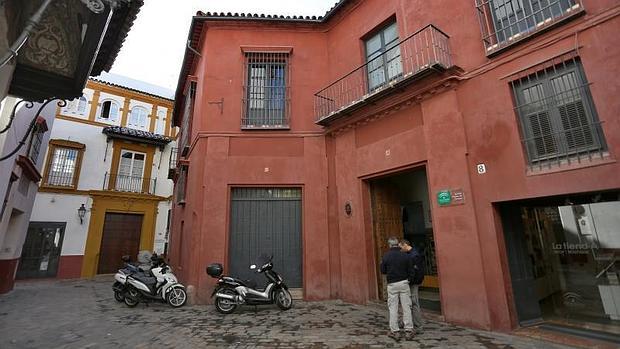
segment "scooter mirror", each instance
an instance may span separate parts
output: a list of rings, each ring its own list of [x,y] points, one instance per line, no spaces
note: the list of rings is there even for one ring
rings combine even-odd
[[[256,265],[254,264],[253,263],[250,267],[251,271],[252,270],[256,269]]]

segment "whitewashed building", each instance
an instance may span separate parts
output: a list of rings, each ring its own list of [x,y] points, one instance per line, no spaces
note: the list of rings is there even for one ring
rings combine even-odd
[[[177,129],[171,127],[170,119],[173,106],[173,91],[112,74],[104,74],[99,77],[90,79],[81,97],[69,102],[66,107],[58,109],[45,158],[39,190],[37,194],[16,278],[54,277],[63,278],[85,277],[114,272],[121,263],[120,257],[125,254],[136,255],[139,250],[153,250],[159,253],[165,252],[173,183],[169,176],[170,165],[175,163]]]

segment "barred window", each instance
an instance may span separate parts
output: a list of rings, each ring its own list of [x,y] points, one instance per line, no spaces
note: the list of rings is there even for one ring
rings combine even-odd
[[[476,5],[483,34],[483,39],[487,52],[492,52],[519,40],[533,32],[546,27],[582,10],[581,0],[476,0]]]
[[[34,164],[36,164],[39,156],[45,129],[38,124],[33,131],[33,133],[31,137],[30,144],[28,152],[28,156]]]
[[[246,55],[244,97],[243,103],[244,107],[242,118],[242,128],[277,128],[288,127],[288,111],[289,107],[288,86],[289,72],[288,53],[274,52],[247,52]]]
[[[179,204],[184,204],[186,197],[186,187],[188,172],[188,166],[181,166],[179,170],[179,174],[176,183],[175,182],[176,202]]]
[[[78,150],[72,148],[54,147],[52,151],[52,157],[48,172],[46,183],[48,185],[54,186],[73,187],[78,158]]]
[[[524,147],[530,164],[558,161],[568,161],[572,158],[590,157],[594,154],[602,152],[605,148],[604,138],[590,94],[589,87],[578,59],[575,58],[558,64],[553,63],[545,69],[511,82],[517,104],[516,109],[520,119],[523,136]]]

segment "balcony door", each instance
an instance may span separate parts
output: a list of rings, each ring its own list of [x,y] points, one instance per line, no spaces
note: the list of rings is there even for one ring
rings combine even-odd
[[[385,27],[365,41],[367,69],[368,87],[370,92],[374,91],[388,82],[402,75],[402,67],[400,47],[398,45],[399,41],[397,23],[393,22]]]
[[[146,154],[138,152],[126,150],[122,150],[120,160],[117,178],[116,179],[116,189],[120,191],[139,192],[143,192],[143,180]]]

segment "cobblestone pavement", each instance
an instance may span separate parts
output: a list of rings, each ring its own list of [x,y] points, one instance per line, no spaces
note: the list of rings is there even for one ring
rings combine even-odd
[[[253,307],[245,307],[230,315],[219,315],[212,306],[199,305],[173,309],[164,304],[142,304],[132,309],[113,300],[110,281],[100,279],[95,281],[45,281],[18,283],[14,291],[0,298],[0,348],[220,348],[224,347],[237,348],[255,347],[270,348],[466,348],[560,348],[560,346],[523,337],[469,330],[439,322],[427,321],[424,334],[417,336],[415,341],[397,343],[386,336],[386,311],[376,306],[358,306],[337,301],[321,302],[296,302],[292,310],[282,312],[274,306],[259,307],[256,312]]]

